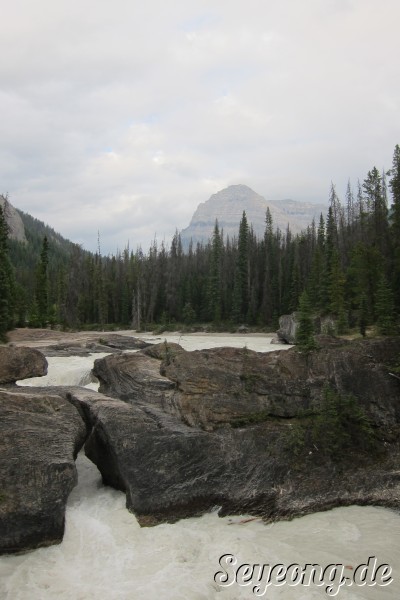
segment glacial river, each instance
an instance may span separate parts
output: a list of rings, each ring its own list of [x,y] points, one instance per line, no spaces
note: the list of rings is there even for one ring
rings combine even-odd
[[[60,545],[36,550],[23,555],[0,557],[0,600],[237,600],[257,598],[293,600],[310,600],[333,597],[349,600],[398,600],[400,593],[400,515],[394,511],[375,507],[354,507],[340,508],[284,522],[266,525],[245,515],[219,518],[216,512],[170,525],[166,524],[151,528],[140,528],[134,516],[125,509],[125,494],[103,486],[97,468],[81,453],[77,461],[79,480],[68,501],[65,537]],[[95,357],[49,358],[49,383],[95,385],[90,379],[90,366]],[[261,351],[275,350],[276,346],[267,345],[264,336],[179,336],[165,336],[189,349],[222,345],[242,345]],[[389,565],[391,572],[385,569],[387,585],[373,585],[372,572],[382,575],[381,565]],[[321,586],[317,575],[312,578],[304,566],[313,564],[320,567],[319,573],[325,570],[325,582]],[[299,578],[293,577],[297,565]]]

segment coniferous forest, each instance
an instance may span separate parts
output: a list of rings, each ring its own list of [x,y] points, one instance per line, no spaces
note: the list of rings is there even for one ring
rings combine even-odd
[[[275,228],[268,209],[265,218],[265,231],[263,239],[256,238],[244,212],[236,239],[225,238],[216,221],[212,240],[183,250],[179,234],[175,234],[169,247],[154,241],[148,251],[125,249],[115,255],[102,256],[100,250],[93,254],[72,243],[62,244],[56,233],[40,225],[33,227],[35,219],[22,213],[26,225],[30,219],[28,244],[9,239],[4,213],[0,207],[0,334],[3,340],[7,331],[15,326],[78,328],[132,327],[136,329],[173,327],[178,324],[194,325],[210,323],[216,328],[227,329],[240,324],[271,330],[276,329],[279,316],[300,309],[300,314],[329,315],[333,317],[337,335],[356,329],[363,335],[372,324],[380,335],[398,333],[400,308],[400,145],[394,151],[392,167],[389,172],[381,172],[374,166],[354,188],[350,183],[341,195],[331,184],[328,212],[298,235]]]

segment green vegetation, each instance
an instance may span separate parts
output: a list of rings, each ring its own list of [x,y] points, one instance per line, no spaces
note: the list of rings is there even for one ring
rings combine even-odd
[[[274,420],[267,411],[261,411],[256,413],[252,413],[232,420],[230,424],[232,428],[239,428],[257,424],[263,423],[270,420]]]
[[[216,222],[210,243],[193,245],[184,253],[179,234],[175,234],[169,248],[155,241],[146,254],[140,248],[134,252],[127,248],[113,256],[101,256],[100,249],[94,254],[64,240],[50,228],[22,212],[28,244],[8,239],[3,223],[0,230],[1,267],[0,272],[0,328],[3,338],[6,330],[15,325],[108,329],[114,327],[149,328],[163,330],[179,329],[179,323],[190,329],[209,323],[214,330],[236,328],[241,322],[252,328],[275,330],[279,316],[298,309],[301,317],[300,347],[309,351],[313,346],[313,333],[310,327],[310,317],[333,317],[336,334],[359,331],[364,337],[371,327],[381,335],[398,334],[400,306],[400,147],[396,145],[391,172],[381,174],[374,166],[354,193],[349,182],[343,204],[332,184],[329,197],[329,210],[299,235],[274,228],[270,211],[266,213],[264,239],[256,238],[243,212],[237,239],[225,239]],[[11,260],[15,273],[15,284],[7,256]]]
[[[299,305],[298,319],[299,323],[296,335],[296,342],[299,349],[307,352],[316,348],[316,345],[314,335],[314,329],[311,306],[308,295],[306,290],[304,290],[300,298]]]
[[[358,400],[353,396],[342,396],[327,385],[323,392],[320,402],[310,410],[305,412],[296,423],[292,425],[287,438],[287,448],[297,456],[313,455],[317,458],[328,458],[334,462],[344,462],[352,459],[353,455],[366,455],[377,450],[377,439],[371,424]]]
[[[0,343],[5,342],[7,338],[6,336],[7,332],[13,326],[13,316],[15,308],[15,285],[14,274],[9,257],[8,238],[8,228],[2,207],[0,205]],[[8,205],[5,204],[5,211]]]

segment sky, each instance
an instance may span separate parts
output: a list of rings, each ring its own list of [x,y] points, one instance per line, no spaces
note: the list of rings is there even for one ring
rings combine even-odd
[[[327,203],[332,181],[343,199],[348,179],[355,186],[373,166],[390,169],[395,144],[400,143],[400,3],[395,0],[168,0],[15,0],[2,3],[0,30],[0,193],[7,193],[12,204],[51,225],[58,232],[87,249],[96,250],[99,233],[102,254],[139,246],[146,250],[153,239],[169,241],[176,228],[186,228],[197,205],[228,185],[244,183],[269,200],[288,199]]]

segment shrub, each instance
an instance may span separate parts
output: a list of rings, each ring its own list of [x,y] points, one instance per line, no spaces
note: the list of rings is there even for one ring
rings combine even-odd
[[[304,453],[313,453],[337,462],[343,461],[350,457],[352,451],[363,455],[377,448],[377,441],[375,433],[370,421],[355,396],[343,396],[326,385],[319,405],[314,410],[303,413],[302,419],[293,426],[287,439],[288,449],[297,456]]]

